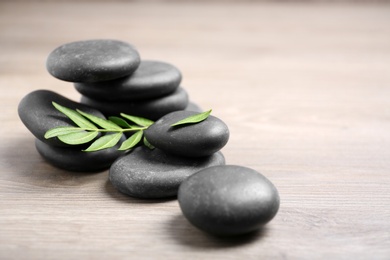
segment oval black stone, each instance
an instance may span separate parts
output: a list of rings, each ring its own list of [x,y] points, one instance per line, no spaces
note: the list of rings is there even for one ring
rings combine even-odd
[[[171,93],[179,87],[182,77],[180,71],[172,65],[164,62],[145,60],[141,61],[140,65],[134,73],[129,76],[115,80],[92,83],[75,83],[75,86],[78,91],[85,96],[99,100],[118,100],[133,101],[160,97]]]
[[[196,112],[190,111],[177,111],[166,115],[159,119],[144,132],[147,139],[152,145],[165,151],[166,152],[182,156],[195,157],[208,156],[220,150],[228,142],[229,136],[229,131],[227,125],[221,120],[216,117],[210,115],[206,120],[195,124],[190,124],[182,126],[171,127],[171,125],[189,116],[196,114]]]
[[[277,189],[269,180],[255,170],[240,166],[227,165],[207,168],[191,176],[181,184],[178,193],[178,199],[180,207],[184,215],[193,225],[202,230],[212,234],[224,236],[245,234],[256,230],[271,220],[276,214],[279,208],[280,201]]]
[[[81,102],[97,109],[103,113],[108,116],[117,116],[121,113],[137,116],[144,117],[152,120],[156,120],[165,115],[173,111],[182,110],[187,107],[188,103],[188,94],[183,88],[179,87],[176,91],[166,96],[160,97],[155,99],[151,99],[140,101],[104,101],[92,99],[82,95]]]
[[[158,149],[149,150],[144,145],[133,150],[127,155],[120,158],[112,164],[109,173],[109,179],[113,185],[120,191],[133,197],[147,199],[151,199],[172,197],[177,195],[178,188],[182,181],[192,174],[210,166],[221,165],[225,165],[225,159],[221,152],[216,153],[211,156],[199,158],[186,158],[169,155]]]
[[[56,167],[66,170],[70,171],[83,172],[95,172],[104,170],[108,169],[115,160],[120,156],[124,154],[124,152],[116,150],[120,147],[118,145],[114,147],[106,149],[93,152],[84,152],[78,149],[67,147],[57,147],[49,145],[36,139],[35,145],[37,150],[42,157],[49,163]]]
[[[131,45],[121,41],[105,39],[100,39],[96,40],[92,40],[72,42],[60,46],[51,52],[48,57],[46,64],[47,69],[50,74],[59,79],[72,82],[95,82],[115,79],[129,75],[134,72],[139,65],[140,61],[140,57],[138,51]]]
[[[52,104],[53,101],[63,106],[73,109],[78,109],[96,116],[104,118],[104,116],[101,112],[86,105],[75,102],[54,92],[47,90],[36,90],[26,95],[20,102],[18,106],[18,113],[21,120],[33,135],[40,140],[48,144],[57,146],[66,147],[71,146],[62,142],[57,138],[45,139],[44,135],[49,129],[62,126],[76,126],[69,118],[57,110]]]

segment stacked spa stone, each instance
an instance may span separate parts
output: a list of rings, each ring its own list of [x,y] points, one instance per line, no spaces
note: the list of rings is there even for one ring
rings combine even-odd
[[[168,114],[159,119],[144,132],[146,139],[156,148],[152,150],[144,146],[137,148],[127,155],[123,156],[113,163],[109,172],[109,178],[112,184],[120,191],[133,197],[142,198],[162,198],[176,196],[180,185],[186,178],[199,171],[212,166],[218,166],[226,164],[223,154],[219,151],[227,144],[229,137],[229,131],[227,125],[221,120],[211,115],[205,120],[196,124],[192,124],[184,126],[171,126],[172,124],[197,113],[192,111],[177,111]]]
[[[117,115],[121,113],[144,117],[155,121],[164,115],[174,111],[185,109],[188,105],[188,97],[187,93],[180,85],[182,76],[179,70],[174,66],[164,62],[148,60],[143,60],[135,71],[131,74],[125,77],[108,81],[89,83],[75,83],[75,87],[83,96],[81,100],[82,103],[95,107],[107,115]]]
[[[189,103],[187,92],[180,85],[182,77],[180,71],[174,66],[165,62],[150,60],[141,60],[138,51],[131,45],[124,42],[112,40],[90,40],[65,44],[54,50],[49,56],[47,62],[47,69],[56,78],[74,83],[76,90],[82,94],[81,102],[97,109],[106,115],[113,116],[123,113],[155,120],[170,112],[187,109]]]
[[[74,126],[74,123],[66,116],[57,110],[52,104],[52,101],[72,109],[79,109],[96,116],[104,118],[104,115],[99,111],[95,109],[68,99],[54,92],[47,90],[36,90],[26,95],[20,102],[18,108],[18,113],[21,120],[30,131],[36,138],[35,144],[37,150],[46,161],[59,168],[71,171],[99,171],[109,168],[113,161],[117,159],[123,152],[118,151],[118,146],[92,153],[88,153],[81,151],[92,143],[95,139],[88,143],[83,145],[70,145],[62,142],[56,138],[46,139],[44,136],[47,131],[53,128],[63,126]]]
[[[273,184],[261,174],[251,169],[239,166],[225,165],[225,158],[220,151],[229,140],[229,131],[227,125],[221,120],[211,115],[204,120],[195,124],[177,125],[173,124],[198,113],[200,109],[194,104],[188,105],[188,96],[184,89],[180,87],[181,75],[177,68],[167,63],[155,61],[141,61],[138,53],[133,46],[123,42],[111,40],[93,40],[70,43],[60,46],[49,55],[47,62],[47,70],[56,78],[75,83],[76,89],[83,95],[80,104],[49,90],[38,90],[30,93],[21,100],[18,110],[21,120],[36,138],[36,148],[45,160],[57,167],[72,171],[97,171],[109,168],[109,181],[120,191],[136,198],[153,199],[177,196],[180,207],[185,217],[196,227],[211,234],[227,236],[245,234],[256,230],[271,220],[276,214],[279,208],[279,195]],[[123,113],[146,118],[156,121],[143,131],[147,146],[140,145],[127,153],[118,151],[119,144],[114,147],[93,152],[82,152],[86,148],[102,134],[84,145],[71,145],[61,142],[57,137],[46,139],[45,134],[50,128],[74,126],[73,122],[53,106],[52,101],[71,109],[77,109],[102,118]],[[122,136],[122,142],[127,137]]]
[[[56,93],[46,90],[40,90],[30,93],[19,104],[19,115],[29,130],[37,137],[36,146],[37,150],[47,161],[56,166],[70,171],[96,171],[108,168],[116,159],[125,153],[117,150],[120,143],[115,147],[91,153],[81,152],[102,135],[83,145],[68,145],[55,138],[47,139],[43,136],[50,129],[62,126],[74,126],[72,121],[52,106],[53,101],[63,106],[73,109],[78,109],[105,118],[123,113],[155,120],[161,119],[155,123],[162,122],[163,115],[168,115],[175,111],[181,111],[176,117],[178,122],[180,117],[194,114],[200,110],[196,105],[189,105],[187,92],[180,86],[182,77],[180,71],[174,66],[164,62],[147,60],[141,61],[138,51],[131,45],[122,41],[110,40],[90,40],[69,43],[58,47],[49,54],[47,61],[47,69],[51,75],[61,80],[73,82],[77,90],[82,94],[81,103],[74,102]],[[152,126],[145,133],[157,149],[150,151],[140,148],[126,156],[125,160],[136,158],[137,164],[145,157],[146,161],[142,165],[149,169],[156,166],[159,161],[168,167],[160,166],[156,167],[167,172],[169,167],[169,175],[161,179],[167,191],[154,195],[149,192],[136,193],[132,192],[126,193],[140,197],[164,197],[176,195],[178,186],[184,178],[197,171],[209,166],[225,164],[223,154],[217,153],[226,143],[229,135],[226,125],[219,119],[212,117],[200,125],[204,127],[185,131],[185,136],[193,137],[203,131],[202,137],[190,141],[198,146],[192,148],[192,154],[188,154],[187,144],[178,142],[172,143],[167,136],[162,136],[163,132],[168,130]],[[199,142],[207,140],[208,133],[217,133],[223,135],[217,143],[213,140],[209,140],[207,146],[199,146]],[[215,122],[223,127],[217,132],[215,126]],[[181,133],[182,129],[178,128],[174,134]],[[165,141],[170,142],[170,146],[166,148]],[[160,137],[166,140],[161,143]],[[123,170],[119,175],[124,176]]]

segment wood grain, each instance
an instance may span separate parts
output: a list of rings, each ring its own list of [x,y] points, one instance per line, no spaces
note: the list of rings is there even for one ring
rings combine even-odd
[[[0,2],[0,117],[1,121],[0,176],[0,259],[390,259],[390,5],[231,3],[226,4],[164,3],[100,3]],[[45,59],[50,51],[63,43],[91,38],[115,38],[133,43],[140,51],[142,58],[166,61],[176,65],[183,72],[183,84],[192,100],[226,122],[231,130],[231,139],[223,151],[228,163],[251,167],[261,172],[275,184],[281,195],[280,211],[273,221],[255,235],[231,239],[220,239],[206,235],[192,227],[182,216],[176,200],[146,201],[131,198],[117,192],[107,180],[107,171],[95,174],[73,173],[57,169],[45,163],[35,150],[33,137],[19,120],[16,107],[23,96],[36,89],[50,89],[75,100],[80,97],[71,84],[54,79],[45,71]]]

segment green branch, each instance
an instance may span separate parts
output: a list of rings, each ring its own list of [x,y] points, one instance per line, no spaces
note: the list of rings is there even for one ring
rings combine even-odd
[[[50,129],[45,133],[44,137],[47,139],[56,137],[61,141],[67,144],[74,145],[78,145],[87,143],[95,139],[101,133],[108,133],[95,140],[88,148],[82,151],[90,152],[110,148],[116,145],[121,139],[124,132],[136,132],[123,142],[118,150],[128,150],[134,147],[142,140],[143,140],[144,145],[152,149],[154,148],[143,135],[144,130],[145,130],[155,122],[145,118],[128,115],[123,113],[119,114],[124,118],[116,117],[111,117],[107,120],[82,111],[77,109],[75,110],[62,106],[52,101],[53,106],[59,111],[65,115],[74,122],[77,126],[62,126]],[[211,110],[191,116],[170,125],[173,126],[198,123],[206,119],[210,115]],[[129,121],[136,125],[133,125],[127,122]]]

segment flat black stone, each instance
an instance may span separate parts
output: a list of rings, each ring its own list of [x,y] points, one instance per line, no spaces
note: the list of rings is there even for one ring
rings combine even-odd
[[[177,111],[166,115],[159,119],[144,132],[145,136],[150,143],[156,147],[161,149],[169,153],[181,156],[195,157],[208,156],[222,149],[228,141],[229,137],[229,131],[227,125],[221,120],[211,115],[205,120],[199,123],[173,127],[171,125],[185,118],[198,113],[191,111]]]
[[[202,169],[212,166],[225,164],[224,156],[219,152],[207,157],[199,158],[185,158],[169,155],[158,149],[151,150],[143,146],[135,149],[127,155],[120,158],[112,164],[109,173],[109,179],[113,185],[120,191],[133,197],[145,199],[167,198],[176,196],[179,186],[186,178]]]
[[[102,111],[105,115],[110,116],[117,116],[121,113],[137,116],[144,117],[152,120],[156,120],[165,115],[173,111],[182,110],[186,108],[188,104],[188,94],[183,88],[179,87],[178,89],[169,95],[154,99],[139,101],[129,101],[125,102],[113,101],[102,101],[89,98],[85,96],[82,96],[81,103],[88,105]]]
[[[276,214],[279,208],[280,201],[277,189],[269,180],[255,170],[240,166],[227,165],[207,168],[191,176],[181,184],[178,193],[178,199],[180,207],[184,215],[193,225],[202,230],[212,234],[224,236],[237,235],[248,233],[256,230],[271,220]]]
[[[53,101],[63,106],[73,109],[78,109],[96,116],[105,118],[103,114],[97,110],[83,104],[75,102],[54,92],[47,90],[36,90],[26,95],[20,102],[18,106],[18,113],[21,120],[24,124],[35,137],[44,142],[51,145],[65,147],[71,146],[62,142],[57,138],[44,139],[44,135],[49,129],[62,126],[76,126],[69,118],[57,110],[52,104]]]
[[[95,82],[115,79],[129,75],[134,72],[139,65],[140,61],[140,57],[138,51],[131,45],[121,41],[105,39],[81,41],[68,43],[58,47],[49,54],[46,64],[47,69],[50,74],[59,79],[72,82]]]
[[[179,87],[182,77],[180,71],[172,65],[164,62],[157,61],[143,60],[135,72],[129,76],[115,80],[92,83],[75,83],[76,90],[85,96],[99,100],[113,100],[134,101],[155,98],[170,94]]]
[[[66,147],[57,147],[49,145],[36,139],[35,145],[37,150],[42,157],[49,163],[54,166],[62,169],[70,171],[83,172],[95,172],[104,170],[108,169],[111,165],[119,156],[124,155],[124,152],[117,150],[119,146],[118,145],[114,147],[106,149],[93,152],[84,152],[79,149]]]

